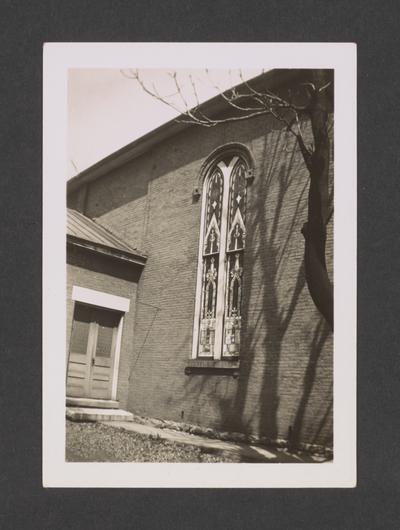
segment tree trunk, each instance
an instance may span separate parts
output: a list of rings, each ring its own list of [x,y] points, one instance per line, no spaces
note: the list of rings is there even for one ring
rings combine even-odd
[[[326,90],[318,91],[327,84],[326,72],[322,70],[315,70],[314,75],[314,83],[315,87],[308,111],[310,116],[314,140],[314,149],[310,162],[310,183],[308,201],[308,218],[302,230],[305,240],[305,272],[307,284],[312,300],[319,311],[324,317],[333,331],[333,288],[327,271],[325,254],[326,246],[326,228],[329,217],[329,177],[330,143],[327,126],[329,102]]]

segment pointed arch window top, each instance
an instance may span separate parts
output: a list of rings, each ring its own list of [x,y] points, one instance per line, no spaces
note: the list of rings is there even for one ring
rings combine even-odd
[[[213,254],[219,252],[220,242],[220,230],[215,215],[213,215],[209,224],[206,234],[204,242],[204,255]]]
[[[228,238],[227,251],[232,251],[243,250],[245,246],[246,231],[244,222],[241,213],[239,209],[237,209],[228,234]]]
[[[223,174],[220,168],[217,165],[210,176],[207,183],[207,197],[206,195],[207,206],[206,210],[204,246],[203,253],[205,255],[217,253],[219,252],[220,242],[220,235],[222,211],[224,180]]]

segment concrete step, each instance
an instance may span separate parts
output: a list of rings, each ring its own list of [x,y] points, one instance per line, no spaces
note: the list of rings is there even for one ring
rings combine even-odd
[[[132,421],[133,417],[132,413],[121,409],[110,409],[86,407],[66,407],[66,416],[69,420],[74,421]]]
[[[66,405],[69,406],[97,408],[102,409],[119,409],[119,402],[115,400],[96,399],[88,398],[66,397]]]

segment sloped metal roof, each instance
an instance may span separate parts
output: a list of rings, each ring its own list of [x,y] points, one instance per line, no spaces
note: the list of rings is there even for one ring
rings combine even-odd
[[[97,222],[89,218],[75,210],[67,209],[67,236],[69,241],[74,242],[86,242],[92,245],[92,250],[109,249],[111,254],[115,255],[115,251],[122,257],[126,258],[130,255],[136,257],[146,259],[146,255],[137,249],[130,246],[119,237],[108,230]]]

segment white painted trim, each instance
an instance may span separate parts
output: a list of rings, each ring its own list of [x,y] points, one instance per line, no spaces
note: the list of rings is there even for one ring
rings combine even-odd
[[[113,364],[112,379],[111,400],[116,400],[117,392],[117,388],[119,369],[120,354],[122,338],[122,332],[123,326],[124,316],[121,317],[118,328],[116,342],[115,347],[114,362]]]
[[[224,180],[223,198],[222,202],[221,223],[220,250],[219,257],[217,303],[216,312],[216,328],[215,333],[214,356],[214,360],[220,360],[222,355],[223,323],[225,311],[226,255],[227,229],[227,222],[229,202],[230,175],[238,157],[234,156],[227,167],[222,161],[218,165],[223,174]]]
[[[72,299],[75,301],[97,306],[102,308],[120,311],[124,313],[129,312],[130,300],[126,298],[90,289],[77,286],[73,286],[72,293]],[[116,400],[118,381],[120,355],[122,339],[122,334],[124,315],[121,315],[120,321],[119,321],[115,346],[114,359],[112,369],[112,377],[111,400]]]
[[[207,175],[203,182],[202,198],[200,224],[199,248],[198,253],[197,278],[196,285],[195,305],[193,331],[192,352],[191,358],[195,359],[197,358],[199,330],[200,324],[200,317],[202,297],[202,283],[203,261],[203,255],[202,248],[204,236],[205,222],[204,223],[206,202],[205,198],[205,192],[208,180]]]
[[[94,290],[77,286],[73,286],[72,293],[72,299],[78,302],[80,302],[110,309],[121,311],[125,313],[129,311],[130,303],[130,299]]]

